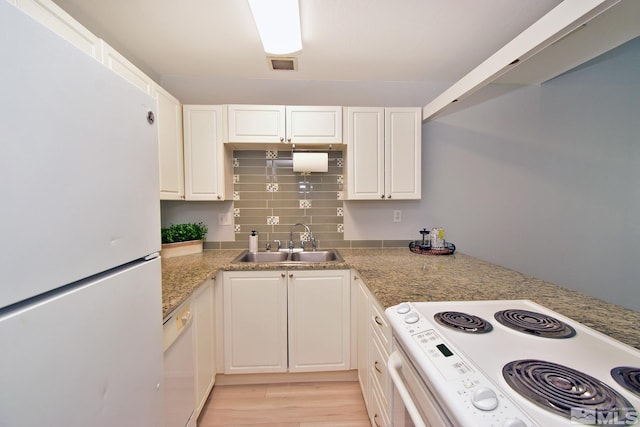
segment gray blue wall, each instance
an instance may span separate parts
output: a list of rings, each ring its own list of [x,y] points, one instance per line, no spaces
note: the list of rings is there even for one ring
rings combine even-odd
[[[430,222],[444,227],[450,240],[463,252],[640,311],[640,39],[636,39],[574,70],[539,86],[524,87],[492,100],[423,124],[423,214]]]

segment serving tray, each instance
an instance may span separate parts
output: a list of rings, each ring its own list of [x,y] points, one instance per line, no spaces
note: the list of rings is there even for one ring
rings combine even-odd
[[[409,243],[409,248],[411,252],[419,254],[430,255],[450,255],[454,253],[456,248],[454,244],[450,242],[444,242],[445,248],[433,248],[422,245],[422,241],[413,241]]]

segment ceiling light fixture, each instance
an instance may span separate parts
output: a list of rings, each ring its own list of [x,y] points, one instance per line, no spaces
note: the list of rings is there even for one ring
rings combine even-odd
[[[288,55],[299,52],[302,48],[299,8],[298,0],[248,0],[263,46],[266,53],[277,55]]]

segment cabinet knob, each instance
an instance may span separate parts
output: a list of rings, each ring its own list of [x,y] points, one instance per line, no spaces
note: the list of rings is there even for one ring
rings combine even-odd
[[[374,361],[374,368],[378,373],[382,374],[382,372],[378,366],[379,362],[377,361],[378,360]]]
[[[294,274],[293,273],[289,273],[289,278],[293,278],[294,276]]]
[[[393,196],[389,195],[388,194],[387,199],[391,199],[392,197]]]
[[[378,316],[376,316],[378,315],[374,316],[374,319],[375,323],[379,325],[380,326],[384,326],[384,324]]]
[[[280,137],[280,142],[284,142],[284,137]]]
[[[287,141],[289,143],[291,143],[291,138],[288,138]]]
[[[381,195],[381,199],[385,199],[385,195],[383,195],[385,194]]]
[[[219,194],[217,197],[218,201],[219,200],[222,198]]]
[[[286,277],[285,273],[281,273],[281,277],[284,278]]]
[[[149,110],[147,113],[147,120],[149,124],[153,124],[155,121],[155,115],[153,111]]]

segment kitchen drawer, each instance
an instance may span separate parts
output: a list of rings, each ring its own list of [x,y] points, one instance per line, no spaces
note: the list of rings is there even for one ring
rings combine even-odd
[[[372,384],[372,388],[377,386],[381,394],[382,402],[386,404],[389,402],[389,391],[390,381],[387,367],[387,363],[389,358],[388,354],[382,346],[379,340],[375,338],[370,340],[369,356],[370,355],[369,367],[370,376],[374,378]]]
[[[392,332],[389,323],[384,315],[384,311],[381,307],[377,302],[378,301],[373,300],[371,306],[371,323],[372,327],[387,353],[390,353],[391,349],[391,340]]]
[[[388,413],[388,404],[384,403],[384,399],[382,399],[380,390],[374,378],[370,378],[370,383],[372,384],[371,393],[371,399],[369,410],[368,412],[370,416],[371,423],[373,427],[389,427],[391,425]]]

